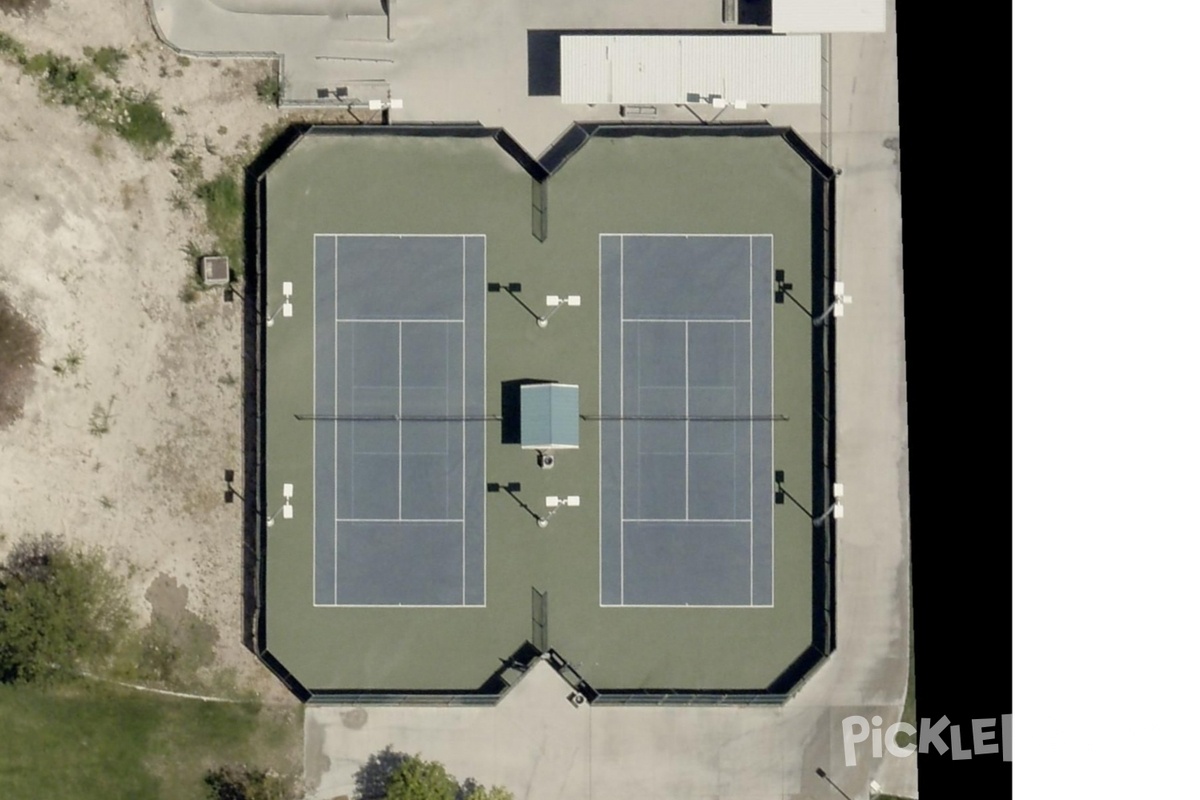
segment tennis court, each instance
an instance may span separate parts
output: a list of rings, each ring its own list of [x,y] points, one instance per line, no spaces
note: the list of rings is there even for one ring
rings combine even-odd
[[[601,604],[629,606],[771,606],[773,602],[773,297],[773,241],[771,235],[600,235]]]
[[[476,236],[348,235],[314,235],[314,455],[314,604],[344,606],[477,606],[485,604],[485,507],[483,467],[486,445],[482,419],[485,402],[485,237]]]

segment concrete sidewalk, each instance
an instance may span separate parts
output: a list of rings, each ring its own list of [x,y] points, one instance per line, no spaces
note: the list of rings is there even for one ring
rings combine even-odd
[[[393,121],[444,122],[475,122],[504,127],[534,155],[543,151],[572,121],[617,118],[617,106],[564,105],[557,96],[530,96],[529,32],[542,30],[667,29],[738,29],[721,23],[721,4],[716,0],[661,0],[652,4],[631,0],[540,2],[533,0],[451,1],[421,0],[394,4],[390,28],[386,16],[359,14],[336,16],[295,13],[311,6],[311,0],[274,3],[275,13],[230,10],[267,8],[265,0],[253,5],[242,0],[150,0],[153,16],[161,37],[181,52],[196,56],[243,55],[283,58],[284,101],[305,104],[317,103],[318,91],[347,87],[350,97],[361,100],[397,98],[405,107],[392,113]],[[762,110],[728,110],[722,120],[761,118]],[[663,119],[696,120],[686,109],[662,108]],[[819,122],[814,108],[807,109],[814,125]]]

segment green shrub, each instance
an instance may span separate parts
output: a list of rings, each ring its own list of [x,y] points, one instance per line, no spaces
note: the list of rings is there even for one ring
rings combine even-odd
[[[122,113],[118,118],[115,126],[118,134],[131,143],[144,149],[151,149],[171,141],[173,134],[172,127],[167,121],[155,97],[149,94],[138,97],[130,96],[124,98]]]
[[[198,186],[195,193],[203,205],[208,228],[216,239],[218,251],[230,258],[232,274],[240,271],[244,252],[243,232],[244,218],[243,187],[240,179],[232,168],[211,180]]]
[[[255,83],[256,93],[260,100],[278,106],[282,98],[283,88],[283,83],[277,73],[273,73]]]
[[[25,57],[25,50],[23,44],[8,34],[0,31],[0,56],[4,56],[20,63]],[[1,5],[8,0],[0,0]]]
[[[96,49],[85,47],[83,51],[86,56],[96,68],[113,80],[118,80],[120,68],[128,57],[126,53],[109,45]]]
[[[208,773],[204,780],[210,800],[289,800],[298,796],[296,784],[290,777],[241,764],[223,766]]]
[[[28,55],[20,42],[5,34],[0,34],[0,54],[17,63],[24,72],[37,80],[40,94],[46,101],[76,108],[86,121],[105,129],[114,130],[133,145],[148,150],[171,141],[173,132],[154,95],[115,89],[100,82],[99,75],[114,82],[127,55],[114,47],[84,48],[90,63],[75,62],[70,58],[50,51]]]

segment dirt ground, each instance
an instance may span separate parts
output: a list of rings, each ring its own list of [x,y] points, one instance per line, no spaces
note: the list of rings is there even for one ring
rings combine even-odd
[[[190,304],[180,298],[192,265],[183,250],[188,241],[207,242],[201,208],[180,211],[170,200],[182,191],[166,151],[148,159],[118,138],[82,122],[74,110],[43,103],[32,80],[5,62],[0,69],[0,289],[41,330],[41,362],[21,419],[0,434],[0,529],[9,544],[23,533],[58,532],[79,543],[102,546],[130,581],[133,604],[144,622],[150,620],[154,581],[185,587],[186,609],[217,630],[213,669],[235,672],[240,688],[258,691],[267,702],[291,702],[291,697],[241,643],[242,553],[240,504],[224,504],[224,469],[241,470],[241,307],[210,290]],[[280,113],[257,98],[253,84],[271,69],[267,62],[182,60],[155,38],[145,6],[138,0],[54,0],[43,14],[26,19],[0,15],[0,29],[22,41],[31,53],[48,49],[80,59],[84,47],[116,46],[131,55],[121,70],[122,84],[157,92],[178,143],[188,142],[204,162],[206,179],[219,171],[221,158],[257,142],[265,126],[278,122]]]

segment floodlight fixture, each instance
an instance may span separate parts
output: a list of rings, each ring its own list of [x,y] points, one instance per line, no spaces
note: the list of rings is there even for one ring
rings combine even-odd
[[[547,508],[556,508],[560,506],[577,507],[580,505],[580,496],[574,496],[561,497],[554,496],[547,496],[545,500]]]
[[[282,519],[289,520],[294,518],[294,508],[290,502],[294,496],[294,484],[284,482],[282,492],[284,500],[284,504],[266,519],[266,527],[272,527],[277,516],[282,515]]]
[[[567,295],[563,296],[551,294],[553,295],[547,295],[545,300],[546,306],[552,309],[549,313],[538,317],[537,322],[538,327],[543,328],[547,327],[550,319],[561,307],[565,306],[578,307],[582,305],[581,295]]]
[[[840,483],[834,483],[832,486],[832,492],[833,502],[820,517],[814,519],[814,526],[818,526],[822,524],[830,517],[836,520],[842,519],[844,515],[844,507],[841,502],[841,499],[844,495],[844,486]]]
[[[545,497],[545,506],[551,510],[546,516],[538,518],[537,523],[540,528],[545,528],[549,525],[549,521],[560,508],[565,507],[579,507],[580,503],[580,497],[571,495],[566,497],[550,496]]]
[[[833,285],[833,301],[820,316],[814,318],[813,322],[814,326],[819,326],[825,323],[829,317],[839,318],[843,316],[845,311],[845,306],[852,302],[852,297],[845,293],[845,283],[838,281]]]
[[[285,281],[282,285],[283,302],[276,310],[269,315],[265,323],[267,327],[273,327],[276,316],[282,313],[283,318],[289,318],[293,316],[294,309],[291,300],[293,293],[293,283],[290,281]]]

